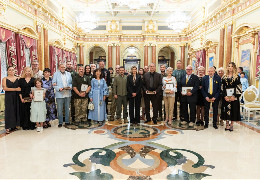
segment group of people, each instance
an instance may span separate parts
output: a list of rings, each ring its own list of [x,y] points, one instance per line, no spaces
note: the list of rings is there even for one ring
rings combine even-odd
[[[128,113],[127,108],[129,103],[130,124],[138,124],[142,118],[147,123],[151,121],[155,124],[159,121],[164,120],[169,126],[179,117],[181,126],[208,128],[209,122],[209,111],[211,103],[213,108],[213,128],[218,129],[219,121],[222,126],[225,119],[226,121],[226,126],[225,130],[233,131],[233,121],[241,121],[240,112],[240,104],[239,99],[243,90],[240,80],[240,76],[246,75],[242,72],[238,72],[236,65],[232,61],[228,66],[225,74],[223,68],[219,68],[217,72],[214,67],[208,67],[208,75],[205,75],[205,67],[198,67],[198,75],[192,73],[193,71],[192,66],[188,65],[184,71],[182,68],[182,61],[177,61],[175,70],[164,65],[160,66],[160,73],[156,73],[156,66],[152,63],[148,66],[139,69],[135,66],[131,66],[131,72],[128,74],[123,66],[116,65],[115,74],[112,68],[106,69],[103,61],[99,61],[99,68],[94,64],[84,66],[82,65],[78,66],[77,72],[73,70],[72,63],[63,64],[59,64],[59,69],[51,78],[51,70],[47,67],[43,71],[39,70],[39,66],[37,61],[32,61],[32,68],[25,67],[20,78],[15,76],[15,68],[10,66],[7,70],[8,76],[3,79],[2,86],[5,92],[5,126],[7,133],[20,127],[24,130],[35,129],[39,132],[51,126],[50,121],[58,118],[59,122],[58,127],[62,127],[65,120],[65,125],[87,123],[91,126],[91,122],[96,122],[102,125],[107,118],[108,106],[109,86],[112,90],[112,99],[109,111],[110,113],[109,121],[114,121],[116,112],[116,120],[120,123],[128,123]],[[180,103],[179,116],[177,115],[178,109],[177,102]],[[152,105],[152,114],[150,114],[150,102]]]

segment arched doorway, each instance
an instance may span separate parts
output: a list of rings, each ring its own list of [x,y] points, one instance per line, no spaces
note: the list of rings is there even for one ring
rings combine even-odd
[[[163,47],[159,52],[158,55],[158,66],[162,65],[160,64],[165,64],[167,68],[168,66],[169,68],[169,66],[173,68],[175,68],[175,54],[174,50],[170,47],[168,46]]]
[[[106,54],[105,50],[101,47],[100,46],[96,46],[92,48],[89,53],[89,60],[90,64],[97,64],[98,67],[98,63],[101,61],[104,61],[106,65]]]
[[[139,70],[140,66],[140,62],[141,56],[140,51],[137,47],[133,46],[129,46],[131,47],[127,47],[124,51],[123,56],[123,64],[127,72],[130,72],[131,71],[131,67],[134,66],[136,66]]]

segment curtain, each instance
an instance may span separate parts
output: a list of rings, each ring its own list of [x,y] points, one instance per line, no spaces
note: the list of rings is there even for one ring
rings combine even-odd
[[[20,75],[21,74],[24,67],[26,67],[26,63],[25,48],[25,44],[22,39],[22,35],[18,34],[15,35],[16,39],[17,55],[18,64],[17,65],[18,74]]]
[[[206,68],[206,50],[204,49],[202,50],[201,51],[201,62],[202,60],[201,65]]]
[[[56,56],[55,49],[53,46],[49,46],[49,58],[50,62],[48,63],[50,63],[50,67],[52,74],[53,75],[56,71],[56,61],[57,63],[55,56]]]
[[[260,30],[258,33],[258,45],[257,54],[256,69],[256,76],[259,80],[260,78],[260,70],[259,72],[260,68]]]
[[[16,40],[16,36],[14,32],[12,32],[12,34],[11,38],[6,41],[6,46],[7,58],[8,66],[13,66],[15,70],[16,70],[15,75],[19,75],[18,68],[18,62],[17,51],[16,47],[17,49]]]
[[[2,79],[7,76],[7,63],[6,59],[7,61],[6,50],[6,42],[1,42],[0,40],[0,67],[1,65],[0,72],[0,92],[2,92]]]
[[[30,48],[30,56],[31,64],[34,60],[38,60],[37,55],[37,40],[33,39],[33,43]]]

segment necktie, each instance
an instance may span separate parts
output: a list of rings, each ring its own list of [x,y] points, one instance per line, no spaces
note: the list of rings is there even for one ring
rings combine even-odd
[[[213,93],[213,88],[212,77],[210,77],[210,95],[214,94]]]
[[[189,76],[187,76],[186,79],[186,86],[189,80]]]
[[[153,74],[150,74],[150,88],[154,89],[153,88],[154,84],[153,80],[154,82],[154,78]]]

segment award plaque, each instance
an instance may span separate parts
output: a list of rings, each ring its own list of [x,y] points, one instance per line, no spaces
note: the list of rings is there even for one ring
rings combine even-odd
[[[32,101],[30,97],[24,97],[23,100],[24,98],[24,102],[31,102]]]
[[[72,88],[68,87],[65,87],[62,89],[66,90],[70,90]]]
[[[189,92],[191,92],[192,88],[193,87],[182,87],[182,94],[185,95]]]
[[[38,101],[39,102],[43,101],[43,98],[44,90],[34,90],[34,101]]]
[[[84,84],[82,84],[81,87],[81,92],[86,92],[88,87],[88,85]]]
[[[147,91],[146,95],[147,94],[155,95],[153,94],[155,94],[154,91]]]

